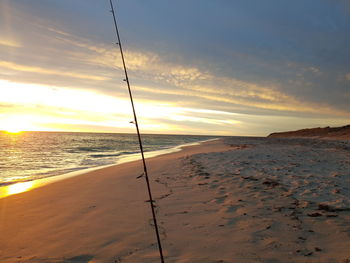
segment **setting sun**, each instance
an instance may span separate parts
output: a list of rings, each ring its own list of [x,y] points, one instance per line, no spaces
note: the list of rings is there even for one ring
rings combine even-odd
[[[22,132],[23,132],[23,126],[14,124],[10,125],[4,128],[4,130],[8,133],[16,134]]]
[[[23,131],[21,130],[13,129],[4,130],[8,133],[15,134],[21,133]]]
[[[0,130],[3,130],[9,133],[19,133],[23,131],[27,131],[34,130],[37,128],[31,122],[29,116],[10,116],[0,120]]]
[[[23,116],[11,116],[0,120],[0,129],[5,131],[9,133],[18,133],[26,130],[30,130],[32,128],[32,124],[28,121],[27,117]]]

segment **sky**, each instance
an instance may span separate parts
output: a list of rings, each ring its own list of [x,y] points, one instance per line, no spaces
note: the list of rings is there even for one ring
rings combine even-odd
[[[315,127],[350,125],[350,2],[346,0],[183,0],[119,0],[114,2],[130,80],[142,133],[265,136],[272,132]],[[84,131],[89,132],[134,132],[133,118],[116,39],[108,0],[0,0],[0,130]]]

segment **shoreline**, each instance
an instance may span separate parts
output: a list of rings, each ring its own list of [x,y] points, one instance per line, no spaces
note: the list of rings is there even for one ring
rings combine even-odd
[[[87,173],[102,169],[119,165],[124,163],[133,162],[141,160],[141,152],[137,153],[121,156],[116,163],[105,165],[81,169],[67,173],[60,174],[32,180],[23,181],[10,183],[2,185],[0,183],[0,199],[15,194],[17,194],[35,189],[49,184],[68,179],[72,177],[78,176],[82,176]],[[215,138],[206,140],[188,143],[179,145],[172,147],[154,151],[144,152],[146,159],[152,158],[166,154],[174,153],[180,151],[185,147],[199,145],[203,143],[216,140],[220,140],[220,138]]]
[[[150,214],[149,206],[146,201],[148,197],[143,179],[136,179],[143,171],[141,162],[129,162],[97,170],[87,173],[82,176],[76,176],[25,192],[0,199],[0,231],[2,235],[0,242],[0,261],[5,263],[20,262],[120,262],[117,258],[130,253],[142,252],[144,258],[140,262],[154,262],[158,256],[154,246],[155,236],[152,228],[149,224]],[[186,147],[181,151],[148,159],[147,163],[154,197],[157,200],[166,194],[167,190],[157,179],[165,170],[178,171],[179,160],[187,156],[198,153],[216,151],[224,151],[232,148],[217,140],[203,143],[199,145]],[[143,249],[147,250],[145,255]],[[90,261],[93,257],[95,261]]]

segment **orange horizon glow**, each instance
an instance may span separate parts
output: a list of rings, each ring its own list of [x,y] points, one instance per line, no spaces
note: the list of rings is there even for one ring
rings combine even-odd
[[[117,97],[93,91],[83,90],[77,90],[67,87],[57,87],[34,84],[17,83],[0,79],[0,90],[2,94],[0,101],[9,105],[8,111],[0,115],[0,129],[15,134],[24,131],[62,131],[85,132],[106,132],[129,133],[134,131],[134,125],[130,123],[132,116],[130,103],[128,98]],[[182,107],[175,103],[157,103],[147,100],[142,100],[137,103],[138,114],[142,128],[145,133],[161,133],[182,134],[185,129],[181,125],[186,122],[193,124],[217,126],[225,126],[240,125],[241,122],[234,118],[239,114],[213,110]],[[194,127],[190,134],[208,134],[207,130]]]
[[[5,131],[10,134],[18,134],[25,131],[91,132],[108,133],[132,133],[136,130],[131,122],[132,118],[131,106],[128,98],[101,93],[95,90],[76,89],[68,87],[50,86],[37,84],[19,83],[0,79],[0,102],[3,106],[0,112],[0,131]],[[257,130],[251,123],[253,119],[258,119],[262,126],[266,123],[285,123],[287,117],[276,115],[259,115],[239,113],[204,108],[186,107],[176,102],[161,102],[144,99],[137,101],[136,109],[139,119],[139,123],[143,133],[154,134],[186,134],[209,135],[264,136],[274,131],[265,127],[265,132]],[[289,116],[288,127],[279,127],[286,130],[316,126],[322,126],[325,121],[321,118],[317,119],[309,117],[301,119],[297,117]],[[340,126],[345,122],[343,117],[331,121],[327,120],[327,125],[334,126]],[[137,90],[143,89],[137,86]]]

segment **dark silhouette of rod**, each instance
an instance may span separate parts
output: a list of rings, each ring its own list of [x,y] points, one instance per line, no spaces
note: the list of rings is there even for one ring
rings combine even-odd
[[[128,75],[125,61],[121,42],[118,28],[117,23],[116,17],[112,0],[110,0],[111,12],[113,14],[113,18],[115,27],[116,35],[118,42],[115,44],[119,45],[120,52],[124,70],[125,76],[125,80],[127,84],[130,99],[132,107],[134,119],[134,124],[135,124],[138,137],[139,145],[141,153],[144,171],[144,174],[147,186],[149,196],[149,200],[152,213],[155,230],[157,239],[160,256],[161,262],[164,263],[164,259],[162,249],[161,243],[158,226],[155,212],[154,205],[153,206],[154,201],[152,195],[146,164],[144,155],[142,142],[138,124],[135,108]]]

